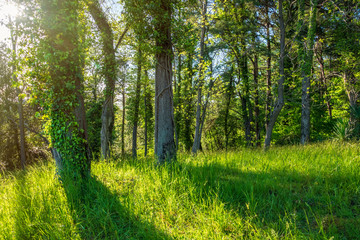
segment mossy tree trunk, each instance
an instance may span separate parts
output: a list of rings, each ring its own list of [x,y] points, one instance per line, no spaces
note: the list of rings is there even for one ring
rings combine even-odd
[[[51,142],[53,146],[53,152],[60,174],[70,175],[76,179],[83,178],[89,175],[90,169],[90,151],[87,142],[87,130],[83,94],[83,82],[81,58],[82,54],[82,49],[79,41],[80,29],[78,16],[80,9],[79,1],[63,0],[42,0],[41,5],[43,12],[43,26],[45,34],[44,54],[44,60],[48,64],[49,76],[46,80],[46,86],[48,90],[48,98],[43,103],[47,108],[49,112]]]

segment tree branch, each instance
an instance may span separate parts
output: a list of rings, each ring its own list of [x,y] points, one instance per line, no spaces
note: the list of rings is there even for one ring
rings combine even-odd
[[[124,31],[120,37],[118,41],[114,50],[116,52],[120,45],[120,44],[122,41],[125,35],[129,29],[129,28],[130,27],[126,26]]]

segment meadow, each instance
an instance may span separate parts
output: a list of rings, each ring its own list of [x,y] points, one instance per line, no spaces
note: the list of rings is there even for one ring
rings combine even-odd
[[[3,173],[0,177],[0,239],[360,239],[360,145],[353,143],[329,142],[304,146],[273,147],[267,151],[259,149],[241,149],[231,152],[213,152],[201,153],[195,156],[179,152],[176,162],[163,166],[155,166],[153,157],[122,160],[94,161],[92,165],[91,177],[83,188],[81,196],[76,188],[59,180],[55,173],[55,167],[53,161],[30,167],[25,171]]]

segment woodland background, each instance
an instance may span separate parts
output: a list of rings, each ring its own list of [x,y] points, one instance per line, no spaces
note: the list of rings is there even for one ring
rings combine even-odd
[[[110,1],[6,1],[1,4],[14,4],[19,10],[17,16],[4,16],[1,21],[11,32],[11,37],[2,42],[0,52],[0,94],[1,128],[0,155],[1,169],[13,169],[49,156],[49,147],[55,149],[67,144],[61,140],[75,116],[69,113],[82,104],[76,99],[83,99],[83,114],[86,119],[87,142],[91,151],[90,158],[113,156],[118,157],[154,154],[155,110],[156,67],[159,60],[159,50],[167,44],[168,70],[171,91],[165,91],[172,103],[166,103],[172,115],[174,145],[177,151],[211,151],[237,149],[242,146],[253,147],[267,147],[271,145],[303,144],[331,139],[358,140],[359,135],[360,19],[359,1],[353,0],[243,1],[239,0],[229,1],[154,1],[150,2],[138,0]]]

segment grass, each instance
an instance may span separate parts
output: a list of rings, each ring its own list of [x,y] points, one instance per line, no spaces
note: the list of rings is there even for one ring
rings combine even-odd
[[[92,176],[80,196],[78,191],[58,181],[53,163],[49,163],[31,167],[25,172],[18,172],[0,176],[0,239],[360,239],[360,148],[359,144],[329,142],[321,144],[305,146],[275,147],[266,152],[252,149],[244,149],[234,152],[220,152],[195,155],[179,154],[177,163],[155,168],[153,159],[145,159],[107,162],[94,162],[92,166]]]

